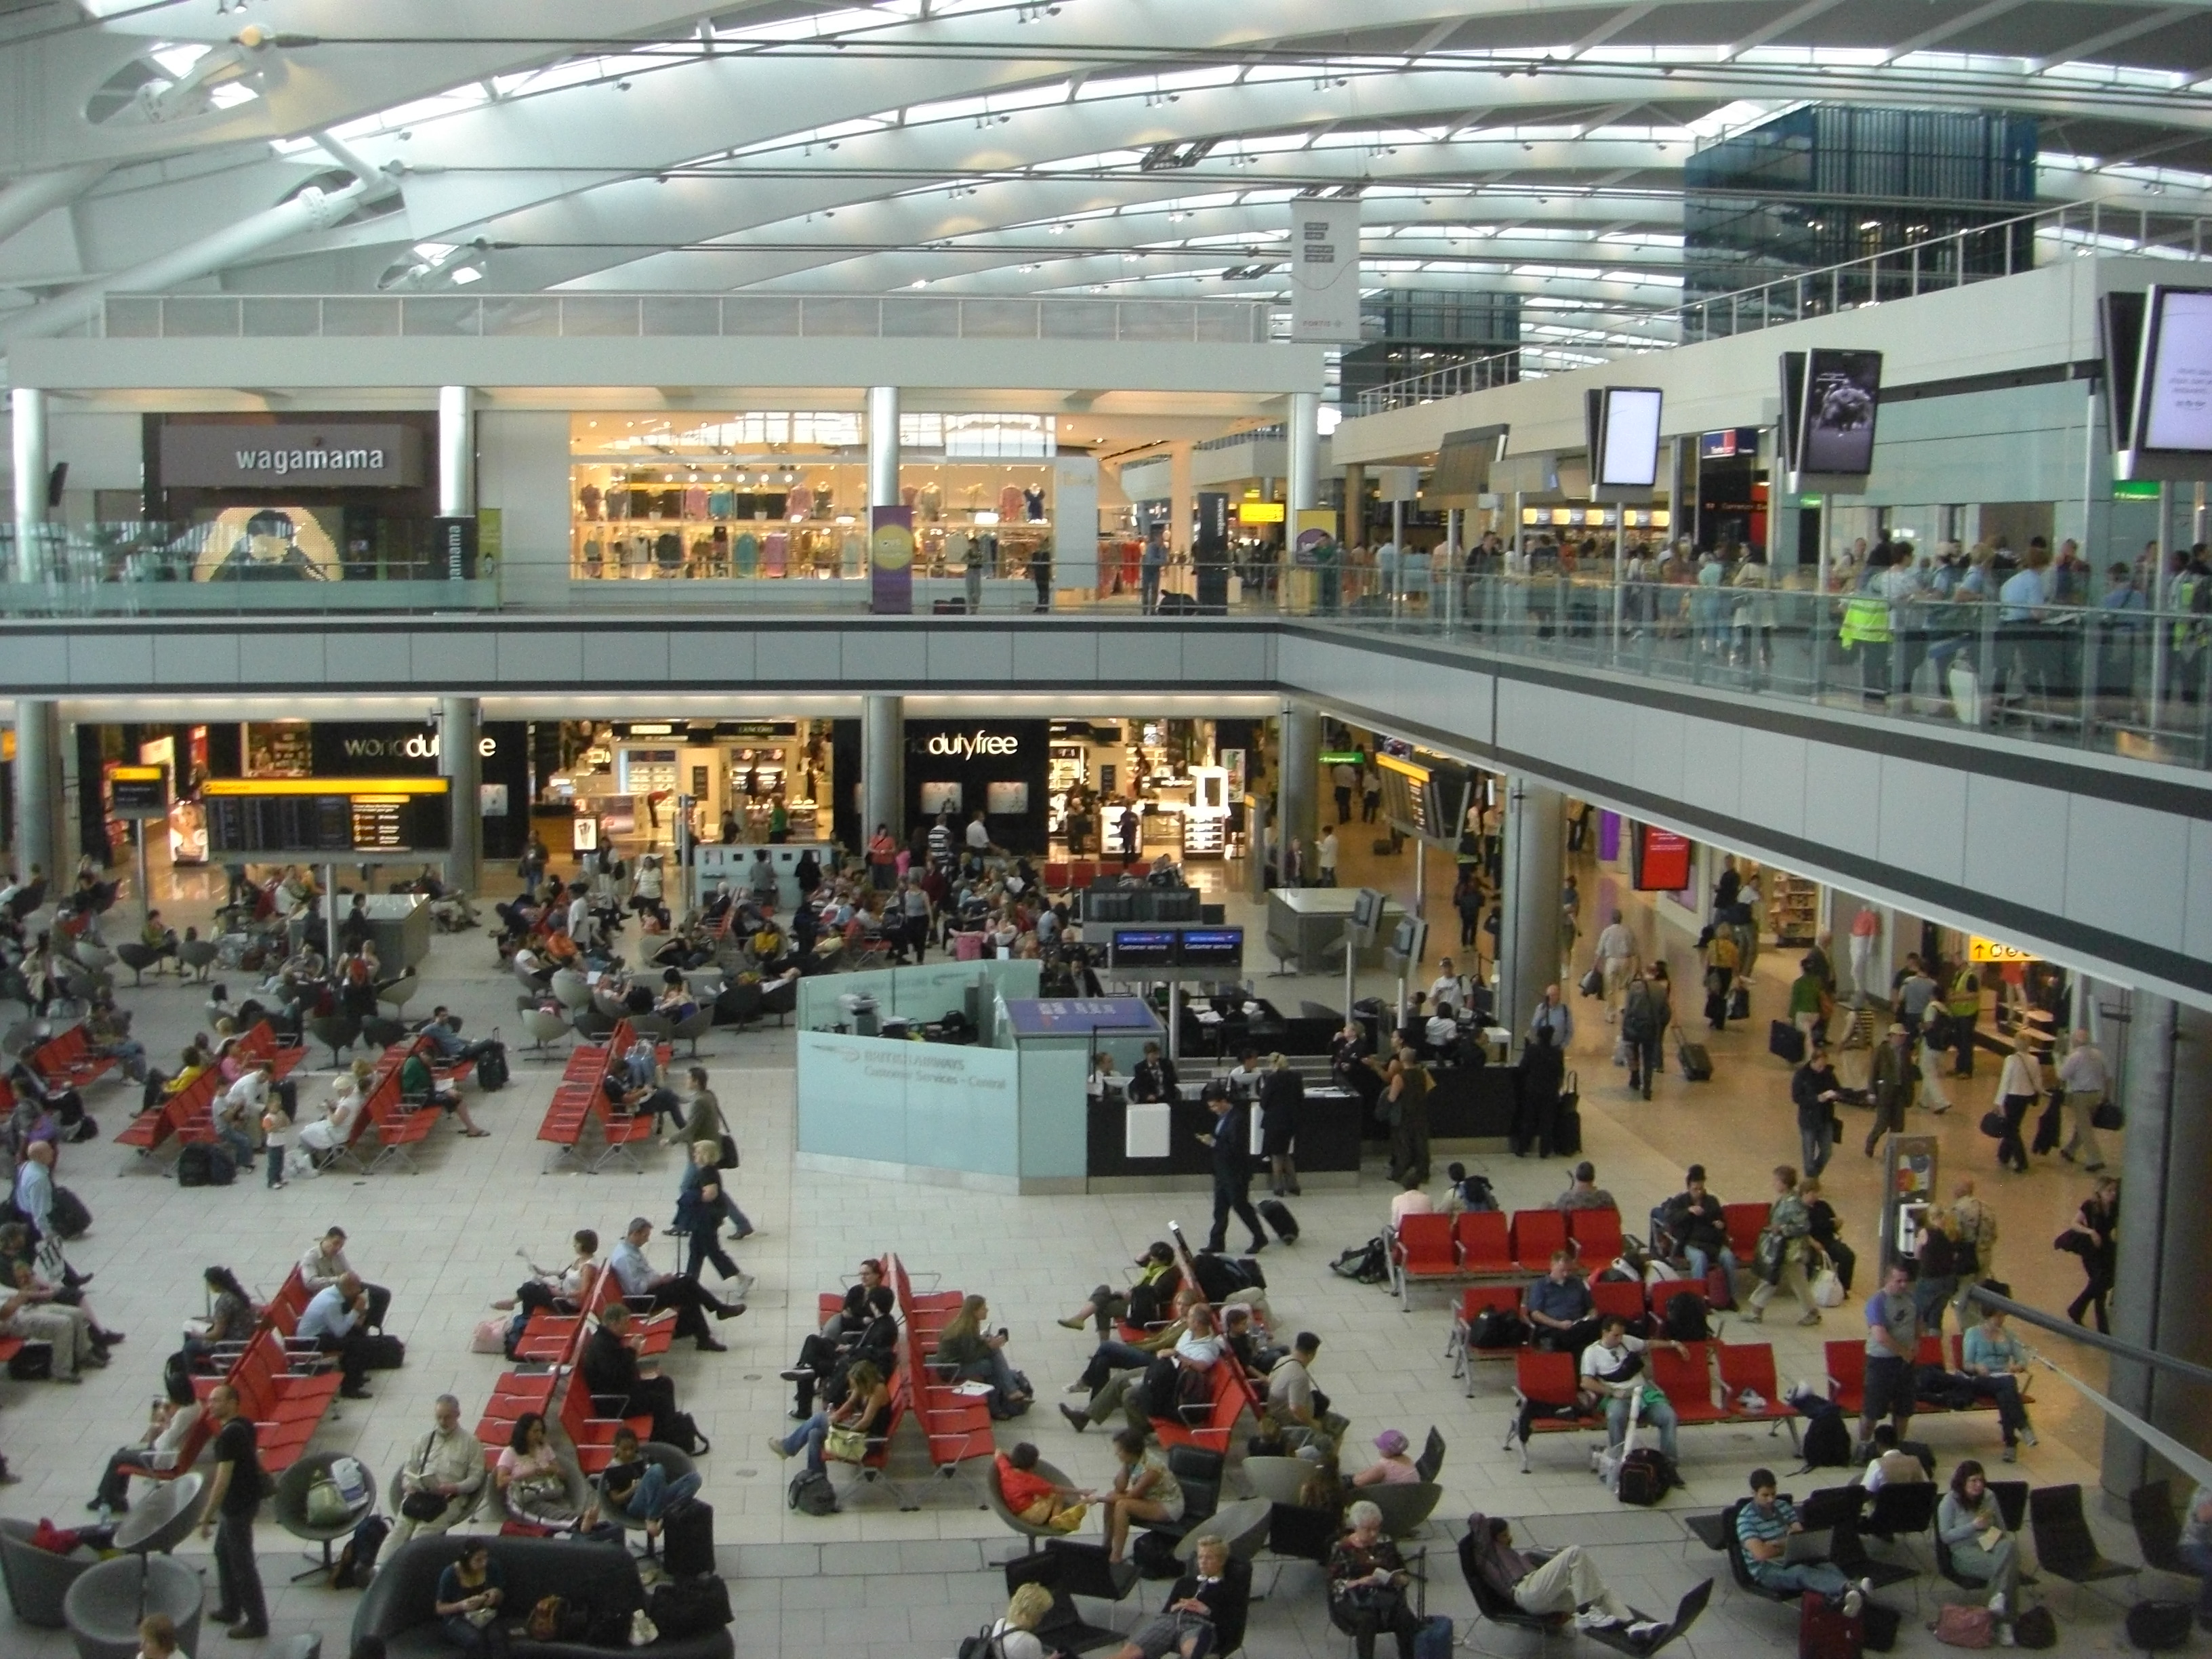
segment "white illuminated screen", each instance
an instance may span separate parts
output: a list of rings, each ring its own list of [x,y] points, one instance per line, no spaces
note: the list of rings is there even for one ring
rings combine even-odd
[[[1657,390],[1644,388],[1612,388],[1607,391],[1601,462],[1597,482],[1602,485],[1618,487],[1650,487],[1656,482],[1662,394]]]
[[[2212,293],[2167,292],[2160,295],[2154,362],[2151,364],[2143,396],[2144,421],[2139,441],[2146,449],[2190,452],[2212,452]]]

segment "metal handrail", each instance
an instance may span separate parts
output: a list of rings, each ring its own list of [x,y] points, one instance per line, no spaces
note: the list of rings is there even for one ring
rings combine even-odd
[[[94,331],[108,338],[219,337],[671,337],[939,338],[1262,344],[1270,339],[1270,306],[1251,301],[1093,299],[1078,296],[871,295],[680,293],[355,295],[197,295],[111,294]]]
[[[1588,342],[1555,340],[1542,348],[1532,343],[1366,389],[1360,393],[1358,413],[1362,416],[1432,402],[1558,371],[1541,360],[1553,355],[1584,358],[1572,367],[1765,328],[2014,274],[2013,251],[2019,228],[2032,227],[2031,247],[2045,238],[2076,253],[2141,254],[2200,260],[2207,257],[2206,217],[2093,202],[2034,211],[1718,295],[1705,296],[1663,311],[1620,313],[1616,329],[1591,328]],[[2002,270],[1969,270],[1970,239],[1999,236],[2005,254]],[[1671,331],[1675,338],[1646,337]]]

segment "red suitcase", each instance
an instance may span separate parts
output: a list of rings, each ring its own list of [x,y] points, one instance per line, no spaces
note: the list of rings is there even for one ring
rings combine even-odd
[[[1808,1590],[1802,1596],[1798,1650],[1799,1659],[1862,1659],[1864,1645],[1864,1633],[1862,1618],[1844,1613],[1840,1601],[1832,1602],[1820,1593]]]

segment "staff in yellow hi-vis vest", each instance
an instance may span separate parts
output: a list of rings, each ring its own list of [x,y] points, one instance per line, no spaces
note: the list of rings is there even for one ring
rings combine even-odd
[[[1870,573],[1869,586],[1850,595],[1844,601],[1838,637],[1843,650],[1856,653],[1860,663],[1863,696],[1885,700],[1888,695],[1893,635],[1891,605],[1873,587],[1883,573],[1878,570]]]

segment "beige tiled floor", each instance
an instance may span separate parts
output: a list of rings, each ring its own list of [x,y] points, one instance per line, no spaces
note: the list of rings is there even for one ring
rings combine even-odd
[[[745,1653],[946,1656],[1004,1600],[995,1568],[1012,1542],[967,1487],[932,1482],[911,1447],[913,1512],[879,1491],[859,1494],[834,1518],[794,1516],[763,1437],[784,1426],[788,1393],[777,1376],[811,1324],[813,1297],[862,1256],[889,1247],[946,1286],[987,1292],[1045,1407],[1001,1435],[1036,1439],[1048,1458],[1089,1479],[1111,1471],[1103,1437],[1077,1437],[1048,1408],[1088,1346],[1052,1322],[1152,1238],[1199,1213],[1197,1194],[1022,1200],[794,1171],[791,1036],[717,1032],[706,1054],[745,1153],[738,1194],[763,1234],[736,1252],[759,1282],[745,1317],[722,1326],[727,1355],[674,1354],[669,1368],[715,1449],[703,1465]],[[470,1329],[517,1280],[521,1251],[550,1261],[578,1224],[612,1237],[633,1213],[667,1218],[680,1165],[656,1151],[643,1174],[545,1175],[534,1131],[557,1069],[518,1056],[514,1085],[477,1108],[495,1138],[479,1146],[441,1127],[423,1147],[422,1173],[182,1191],[104,1139],[65,1152],[61,1176],[94,1209],[94,1231],[72,1249],[103,1322],[131,1333],[115,1364],[76,1389],[0,1382],[0,1443],[23,1482],[0,1491],[0,1514],[77,1519],[106,1452],[135,1432],[182,1318],[200,1310],[199,1270],[222,1261],[265,1292],[325,1225],[343,1224],[359,1268],[395,1291],[390,1328],[410,1345],[407,1367],[374,1378],[376,1395],[325,1425],[317,1446],[356,1452],[384,1480],[440,1392],[455,1392],[471,1419],[504,1362],[468,1352]],[[1327,1261],[1377,1231],[1384,1200],[1373,1179],[1364,1189],[1302,1198],[1303,1242],[1267,1252],[1272,1298],[1284,1325],[1322,1334],[1322,1381],[1367,1437],[1385,1425],[1446,1435],[1445,1499],[1430,1528],[1432,1609],[1470,1618],[1449,1542],[1470,1509],[1520,1517],[1534,1541],[1591,1543],[1609,1580],[1643,1607],[1666,1607],[1696,1579],[1717,1572],[1723,1584],[1694,1642],[1703,1656],[1788,1650],[1790,1613],[1733,1595],[1722,1562],[1689,1540],[1677,1517],[1732,1499],[1754,1462],[1785,1463],[1787,1442],[1734,1429],[1684,1432],[1688,1491],[1656,1511],[1622,1510],[1594,1482],[1574,1437],[1539,1441],[1528,1475],[1499,1446],[1510,1406],[1504,1368],[1486,1368],[1475,1398],[1464,1400],[1441,1359],[1448,1320],[1439,1295],[1406,1312],[1383,1291],[1331,1276]],[[1729,1198],[1762,1192],[1766,1166],[1795,1152],[1783,1070],[1763,1054],[1764,1008],[1750,1027],[1716,1042],[1720,1078],[1700,1090],[1670,1078],[1648,1107],[1616,1088],[1601,1023],[1588,1020],[1577,1044],[1588,1152],[1632,1217],[1674,1187],[1681,1161],[1702,1157]],[[439,940],[412,1012],[447,1001],[477,1033],[514,1020],[510,985],[483,935]],[[2003,1187],[2008,1274],[2033,1300],[2062,1302],[2073,1287],[2039,1259],[2074,1185],[2041,1170]],[[1345,1652],[1322,1613],[1310,1570],[1292,1567],[1253,1620],[1249,1650],[1267,1656]],[[2023,1470],[2038,1481],[2094,1480],[2097,1426],[2046,1382],[2044,1444]],[[168,981],[124,996],[159,1060],[198,1026],[204,992]],[[309,1583],[272,1592],[277,1632],[313,1628],[340,1652],[356,1598]],[[2118,1641],[2112,1603],[2060,1586],[2051,1593],[2071,1652],[2099,1651]],[[1559,1165],[1469,1156],[1491,1171],[1509,1208],[1548,1202],[1565,1182]],[[1942,1458],[1995,1455],[1995,1424],[1988,1417],[1921,1422]],[[1831,1183],[1860,1238],[1874,1199],[1870,1167],[1853,1150],[1836,1160]],[[1785,1377],[1818,1368],[1818,1339],[1855,1322],[1832,1315],[1827,1333],[1765,1327]],[[0,1623],[0,1653],[38,1659],[67,1651],[64,1638]],[[157,887],[174,921],[204,911],[203,878],[186,875]],[[264,1576],[274,1588],[302,1565],[272,1524],[264,1524]],[[1990,1168],[1963,1111],[1945,1127],[1945,1153]],[[111,1135],[131,1108],[123,1087],[102,1085],[91,1103]],[[1337,987],[1272,980],[1267,994],[1335,1000]]]

